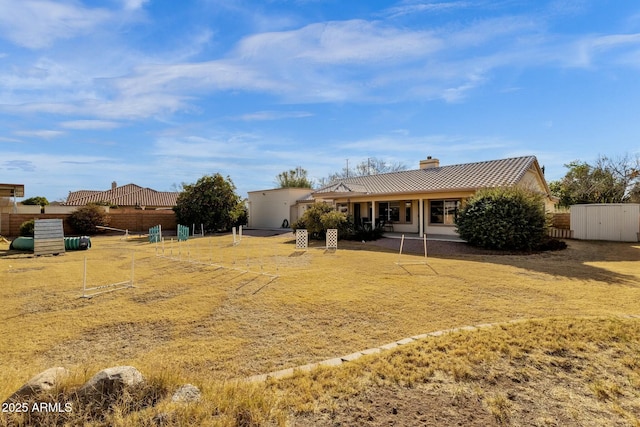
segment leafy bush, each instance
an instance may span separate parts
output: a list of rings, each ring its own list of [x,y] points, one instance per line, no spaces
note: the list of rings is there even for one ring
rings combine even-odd
[[[109,222],[109,218],[102,207],[92,204],[80,207],[72,213],[68,219],[68,222],[71,226],[78,234],[87,235],[95,234],[98,231],[97,226],[108,226]]]
[[[333,229],[337,229],[339,234],[343,234],[346,230],[347,223],[347,219],[346,215],[342,213],[335,210],[333,210],[324,214],[320,217],[320,221],[322,225],[324,230]]]
[[[337,229],[339,238],[349,240],[363,240],[367,241],[376,240],[382,237],[383,233],[383,229],[379,227],[372,229],[365,229],[356,226],[352,217],[348,217],[343,213],[337,211],[330,205],[326,203],[316,203],[306,210],[302,217],[292,224],[292,228],[294,232],[298,229],[304,229],[308,230],[310,238],[323,239],[326,235],[326,230],[331,229]]]
[[[326,203],[317,202],[305,211],[301,218],[294,222],[291,226],[294,232],[298,229],[306,229],[311,238],[320,239],[324,238],[328,229],[338,229],[338,234],[339,238],[344,237],[348,230],[348,223],[346,215],[337,211],[330,205]]]
[[[32,219],[24,222],[20,225],[20,229],[19,230],[20,236],[32,237],[34,236],[34,232],[35,220]]]
[[[489,249],[508,250],[532,250],[539,246],[546,236],[546,219],[543,200],[541,195],[532,191],[517,187],[507,187],[481,190],[471,197],[459,212],[456,222],[457,230],[460,236],[472,245]]]

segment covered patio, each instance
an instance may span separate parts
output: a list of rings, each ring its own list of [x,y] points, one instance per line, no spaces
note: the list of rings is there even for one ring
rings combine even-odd
[[[19,197],[21,198],[24,197],[24,184],[12,184],[0,183],[0,236],[3,232],[2,225],[2,216],[5,209],[10,209],[10,212],[6,213],[16,212],[17,206],[16,198]],[[4,198],[9,202],[5,205],[1,202]],[[13,206],[10,208],[7,207],[11,204],[11,198],[13,198]]]

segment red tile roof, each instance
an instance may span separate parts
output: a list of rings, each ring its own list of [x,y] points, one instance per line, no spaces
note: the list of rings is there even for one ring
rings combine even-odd
[[[179,192],[161,192],[148,188],[144,188],[134,184],[128,184],[104,191],[82,190],[69,193],[68,197],[64,205],[71,206],[83,206],[90,203],[98,203],[105,202],[112,205],[123,206],[171,207],[175,206]]]

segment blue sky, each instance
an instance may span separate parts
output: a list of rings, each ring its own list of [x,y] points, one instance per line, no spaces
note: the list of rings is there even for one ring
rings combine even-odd
[[[26,196],[46,196],[51,202],[79,189],[108,189],[113,180],[167,191],[215,172],[230,176],[242,197],[247,191],[274,188],[276,174],[301,165],[316,180],[370,157],[402,163],[411,169],[430,154],[444,165],[535,154],[550,181],[567,173],[563,165],[576,159],[592,162],[600,155],[640,155],[640,4],[630,1],[462,0],[458,1],[286,0],[249,1],[237,0],[0,0],[0,182],[25,184]]]

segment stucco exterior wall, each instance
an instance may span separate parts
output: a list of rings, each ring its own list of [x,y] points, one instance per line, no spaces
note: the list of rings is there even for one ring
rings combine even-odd
[[[301,214],[302,208],[298,206],[297,200],[301,199],[308,195],[312,190],[301,188],[285,188],[248,192],[249,227],[254,228],[281,228],[285,218],[290,226]]]
[[[533,168],[527,171],[518,185],[520,186],[546,195],[547,193],[544,182],[543,184],[540,174]],[[545,203],[545,209],[548,213],[554,211],[555,207],[556,201],[549,198],[550,197],[545,197],[544,201]]]

